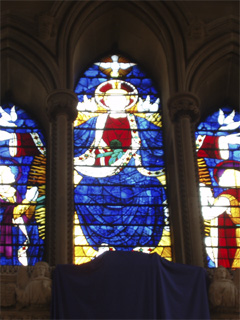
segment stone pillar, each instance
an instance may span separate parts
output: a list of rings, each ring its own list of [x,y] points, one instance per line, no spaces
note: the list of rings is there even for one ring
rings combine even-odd
[[[49,264],[54,265],[59,264],[72,263],[73,243],[72,239],[73,221],[73,134],[73,122],[77,116],[77,112],[76,108],[78,101],[76,94],[69,90],[56,90],[49,94],[47,98],[47,109],[51,124],[51,134],[49,143],[50,175],[50,197],[48,226],[48,241],[50,248],[48,253],[49,257]]]
[[[175,144],[174,148],[175,156],[176,171],[178,175],[177,179],[178,183],[177,190],[178,188],[178,202],[177,215],[178,225],[173,223],[173,229],[179,228],[178,235],[184,248],[181,248],[182,256],[179,262],[199,266],[205,266],[204,230],[200,204],[199,191],[198,172],[196,155],[195,138],[194,134],[195,130],[194,123],[198,120],[200,115],[198,99],[191,93],[178,93],[169,100],[168,105],[171,119],[174,124],[174,130]]]

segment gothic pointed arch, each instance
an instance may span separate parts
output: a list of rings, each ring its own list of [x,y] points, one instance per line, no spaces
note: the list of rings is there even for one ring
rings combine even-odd
[[[92,64],[79,79],[75,91],[79,99],[78,108],[78,116],[74,124],[74,197],[75,207],[74,230],[74,263],[83,263],[98,255],[105,250],[155,252],[170,260],[172,259],[171,246],[164,151],[162,125],[162,113],[160,97],[151,80],[134,61],[118,53],[114,53],[106,56]]]

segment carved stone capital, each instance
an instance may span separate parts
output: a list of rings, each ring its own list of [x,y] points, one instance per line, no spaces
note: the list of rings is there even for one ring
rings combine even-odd
[[[74,121],[77,116],[77,111],[76,107],[78,103],[78,99],[76,94],[70,90],[55,90],[47,96],[47,101],[46,99],[47,107],[47,111],[50,118],[50,119],[54,119],[60,114],[64,114],[69,117],[67,118],[70,120]]]
[[[198,98],[194,95],[190,93],[178,93],[168,100],[168,105],[169,111],[172,121],[176,121],[180,119],[181,117],[186,116],[190,117],[191,122],[195,122],[199,119],[200,115],[199,106],[199,102]]]

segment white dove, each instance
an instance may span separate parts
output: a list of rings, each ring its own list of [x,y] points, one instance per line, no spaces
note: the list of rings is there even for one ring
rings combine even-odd
[[[118,77],[119,75],[119,69],[127,69],[132,66],[136,64],[134,63],[130,63],[118,62],[118,58],[120,58],[116,55],[113,55],[111,56],[112,62],[100,62],[94,63],[97,65],[101,67],[101,68],[108,69],[108,68],[112,69],[111,73],[109,74],[113,77]]]
[[[234,120],[235,114],[235,110],[233,110],[226,118],[224,114],[224,113],[221,109],[219,110],[218,123],[222,126],[220,126],[219,130],[233,130],[237,129],[240,125],[240,121],[235,122]]]
[[[17,119],[17,115],[15,110],[15,106],[12,107],[9,115],[6,111],[5,112],[1,106],[0,107],[0,112],[1,116],[0,121],[0,125],[4,127],[14,127],[17,125],[14,123]]]
[[[88,111],[89,111],[93,112],[97,110],[97,105],[94,99],[95,98],[88,99],[88,98],[85,94],[83,97],[83,102],[79,102],[77,106],[77,110],[81,112]]]
[[[141,112],[157,112],[159,107],[159,103],[160,99],[158,97],[156,100],[152,105],[150,101],[150,96],[148,95],[145,100],[139,97],[138,107],[138,111]]]

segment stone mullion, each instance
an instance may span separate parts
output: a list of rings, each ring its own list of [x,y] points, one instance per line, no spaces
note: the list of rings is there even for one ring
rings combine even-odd
[[[74,203],[73,182],[73,155],[74,157],[73,150],[73,126],[72,121],[68,120],[67,135],[67,141],[68,149],[67,153],[68,157],[67,170],[67,205],[68,209],[67,214],[67,259],[68,263],[72,263],[73,261],[73,229],[74,207]]]
[[[51,239],[50,246],[52,247],[50,260],[52,265],[68,263],[72,263],[72,254],[73,210],[73,144],[73,122],[77,115],[76,107],[78,100],[75,94],[69,90],[56,90],[47,97],[48,111],[52,125],[51,148],[52,152],[50,160],[52,173],[51,176],[50,188],[51,200],[50,213],[51,217],[50,238]]]
[[[49,212],[47,221],[49,222],[48,229],[49,230],[48,235],[48,243],[49,257],[49,261],[50,265],[55,265],[55,261],[56,239],[56,215],[54,209],[57,199],[56,191],[57,193],[57,191],[53,184],[54,184],[56,180],[57,170],[56,161],[57,149],[57,145],[55,142],[57,139],[57,122],[55,118],[51,123],[51,130],[50,151],[49,155],[50,159],[50,181],[49,185],[50,193],[49,191],[50,196],[49,207]]]
[[[186,172],[182,169],[185,165],[184,161],[184,157],[181,156],[182,150],[181,123],[177,122],[176,121],[174,130],[175,132],[175,137],[176,145],[175,143],[176,152],[174,152],[178,155],[177,160],[177,164],[178,168],[177,169],[179,186],[178,184],[180,199],[179,198],[180,206],[181,211],[180,209],[181,218],[180,216],[181,224],[181,232],[180,236],[182,241],[183,241],[184,247],[182,251],[183,251],[184,256],[182,257],[183,261],[180,262],[186,263],[188,264],[190,259],[189,255],[191,254],[190,244],[191,245],[190,235],[188,231],[190,227],[189,221],[187,213],[187,196],[185,182],[184,172]]]
[[[169,107],[170,115],[174,124],[175,140],[175,153],[178,176],[178,186],[179,202],[180,206],[179,211],[182,229],[180,232],[183,239],[184,246],[182,262],[193,265],[204,266],[204,256],[203,233],[202,234],[203,226],[200,205],[198,179],[198,174],[196,162],[196,157],[194,132],[193,123],[196,122],[199,117],[198,100],[192,94],[186,93],[178,94],[169,100]]]
[[[197,223],[199,227],[199,231],[201,236],[201,240],[200,247],[202,256],[203,266],[206,267],[207,265],[207,256],[206,252],[204,238],[205,240],[204,226],[204,222],[202,214],[202,210],[200,198],[199,185],[199,176],[198,165],[196,147],[196,141],[195,132],[196,128],[195,123],[191,122],[191,134],[193,150],[193,158],[195,177],[195,184],[197,192],[196,205],[198,209],[198,214],[196,218],[197,219],[198,217],[198,221]]]

